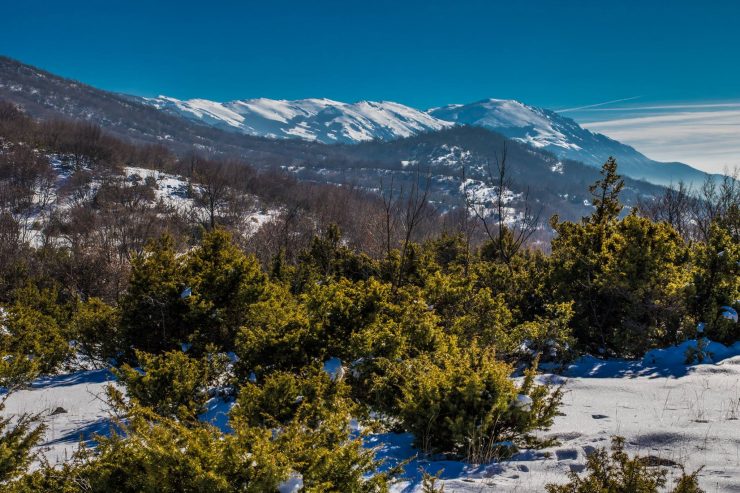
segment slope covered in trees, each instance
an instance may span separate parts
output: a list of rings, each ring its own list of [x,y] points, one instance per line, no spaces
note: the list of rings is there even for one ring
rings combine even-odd
[[[738,340],[737,301],[740,297],[740,214],[737,183],[729,179],[718,189],[710,185],[670,222],[653,220],[667,211],[657,202],[624,215],[621,199],[626,192],[615,161],[609,160],[587,194],[592,213],[576,221],[550,220],[556,234],[548,253],[519,240],[527,223],[484,214],[474,196],[457,217],[430,208],[431,185],[419,170],[404,187],[387,186],[378,197],[361,191],[299,183],[280,175],[259,173],[237,162],[174,155],[160,147],[139,147],[119,141],[86,124],[34,121],[6,104],[0,108],[2,229],[0,367],[3,384],[11,393],[37,377],[82,364],[112,367],[123,389],[111,388],[108,397],[118,415],[116,431],[60,468],[47,465],[29,473],[27,453],[42,434],[31,416],[0,424],[0,479],[10,491],[275,491],[283,482],[299,477],[306,491],[385,491],[395,471],[385,469],[350,425],[353,419],[380,429],[409,431],[419,451],[484,463],[548,443],[537,431],[549,428],[557,413],[563,390],[534,378],[539,364],[561,365],[583,351],[635,359],[651,349],[703,335],[726,343]],[[121,183],[117,169],[130,166],[174,172],[187,179],[188,214],[152,199],[157,183]],[[255,231],[245,232],[240,221],[248,209],[230,209],[250,194],[281,212]],[[234,401],[227,433],[200,421],[205,401],[215,396]],[[488,170],[494,194],[490,202],[503,208],[506,186],[501,170],[520,163],[501,152]],[[62,192],[68,198],[46,218],[38,214]],[[54,161],[65,171],[65,187],[56,186]],[[343,367],[328,374],[325,363],[339,360]],[[700,346],[686,358],[706,358]]]

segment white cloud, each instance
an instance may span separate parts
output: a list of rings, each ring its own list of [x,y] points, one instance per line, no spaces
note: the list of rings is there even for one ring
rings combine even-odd
[[[638,150],[653,159],[661,161],[677,161],[686,163],[706,171],[719,172],[736,167],[740,167],[740,111],[738,102],[723,104],[695,104],[669,105],[614,109],[623,111],[619,118],[582,123],[582,126],[633,146]],[[628,113],[650,111],[649,116],[633,116]]]

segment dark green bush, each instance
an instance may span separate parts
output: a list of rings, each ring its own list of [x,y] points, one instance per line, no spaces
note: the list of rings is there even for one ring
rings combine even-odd
[[[5,329],[0,332],[0,352],[18,360],[22,359],[31,360],[30,364],[43,374],[55,373],[71,355],[70,344],[63,334],[55,319],[36,310],[22,305],[16,304],[6,310],[4,314],[0,315],[0,325]]]
[[[218,383],[225,370],[226,362],[222,356],[212,353],[198,359],[192,358],[180,351],[173,351],[157,355],[136,351],[135,355],[140,367],[140,370],[125,364],[115,372],[120,381],[126,388],[127,396],[136,403],[150,408],[160,416],[188,420],[193,420],[205,411],[205,404],[209,397],[208,391],[210,387]]]
[[[119,356],[123,344],[119,330],[120,316],[119,311],[114,307],[108,305],[99,298],[91,298],[85,302],[79,302],[68,326],[69,337],[77,342],[75,349],[88,358],[97,363],[105,364]]]
[[[427,453],[441,452],[462,456],[475,463],[483,463],[511,452],[512,447],[528,441],[528,432],[551,425],[561,396],[559,388],[552,392],[547,387],[533,384],[534,369],[529,371],[522,386],[517,387],[511,377],[513,367],[496,359],[494,348],[480,348],[474,343],[470,348],[449,350],[443,354],[424,355],[404,363],[406,375],[402,383],[402,396],[399,403],[400,417],[405,428],[414,433],[417,445]]]

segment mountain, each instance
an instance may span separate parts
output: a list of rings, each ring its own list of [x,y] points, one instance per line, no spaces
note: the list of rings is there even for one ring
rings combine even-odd
[[[505,143],[509,150],[509,168],[514,182],[512,208],[520,207],[524,192],[530,191],[529,198],[543,206],[543,218],[557,211],[563,219],[577,219],[590,213],[588,185],[598,179],[598,170],[581,162],[560,158],[548,150],[506,137],[487,128],[449,124],[438,130],[415,133],[407,137],[384,140],[370,140],[352,144],[328,144],[296,138],[269,138],[244,134],[231,127],[218,127],[201,120],[184,117],[152,106],[151,102],[98,89],[7,58],[0,57],[0,98],[18,104],[31,116],[43,119],[63,118],[87,121],[101,126],[106,132],[139,143],[166,146],[182,156],[193,151],[211,156],[237,159],[263,170],[281,169],[303,181],[341,185],[348,184],[361,189],[376,192],[393,177],[396,187],[407,186],[414,178],[416,169],[429,170],[432,187],[430,198],[438,210],[445,211],[462,205],[462,172],[469,184],[480,196],[490,192],[486,167],[495,160]],[[623,199],[626,205],[634,205],[640,196],[661,194],[660,187],[627,178]],[[400,108],[395,114],[414,114]],[[269,106],[264,100],[259,108],[266,110]]]
[[[272,138],[297,138],[325,143],[355,143],[374,139],[389,140],[442,129],[454,124],[433,117],[426,113],[394,102],[382,102],[362,101],[350,104],[326,99],[307,99],[292,101],[261,98],[220,103],[203,99],[180,100],[164,96],[156,98],[141,98],[140,101],[168,113],[211,125],[215,127],[247,134]]]
[[[351,104],[326,99],[282,100],[260,99],[240,100],[223,103],[201,99],[181,100],[164,96],[133,99],[169,114],[224,130],[256,136],[283,139],[295,138],[330,144],[341,143],[350,144],[374,140],[391,140],[440,130],[453,125],[466,125],[486,128],[538,149],[551,152],[559,158],[580,161],[590,166],[600,167],[609,156],[617,158],[623,175],[663,185],[674,184],[681,181],[697,186],[705,180],[707,174],[682,163],[662,163],[650,159],[633,148],[601,134],[583,128],[573,120],[552,111],[531,106],[512,100],[489,99],[463,105],[449,105],[424,112],[398,103],[363,101]]]
[[[683,163],[662,163],[650,159],[632,147],[600,134],[583,128],[575,121],[556,112],[531,106],[512,100],[488,99],[469,104],[461,105],[451,105],[429,110],[429,114],[439,119],[465,125],[477,126],[493,130],[510,138],[551,152],[561,158],[580,161],[588,165],[600,167],[610,155],[617,159],[621,173],[630,177],[664,185],[675,184],[680,181],[697,185],[702,184],[708,174]]]

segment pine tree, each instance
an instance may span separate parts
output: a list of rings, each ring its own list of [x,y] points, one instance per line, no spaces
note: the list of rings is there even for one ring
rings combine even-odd
[[[624,183],[616,173],[616,162],[610,158],[602,169],[602,178],[590,187],[594,200],[595,209],[593,214],[579,223],[552,221],[558,236],[552,240],[551,273],[548,281],[557,300],[563,302],[574,301],[574,334],[583,348],[630,357],[637,357],[659,343],[676,343],[685,313],[685,304],[682,300],[684,286],[688,283],[686,246],[676,231],[668,223],[656,223],[638,216],[635,211],[621,220],[617,219],[622,206],[618,196]]]
[[[592,203],[595,209],[588,221],[594,224],[602,224],[617,218],[622,209],[622,205],[619,200],[619,195],[624,186],[624,182],[617,173],[617,162],[613,157],[609,157],[602,167],[601,172],[602,178],[597,181],[588,188],[592,195]]]
[[[200,245],[188,254],[184,267],[188,285],[193,295],[188,299],[189,309],[187,320],[194,333],[193,342],[197,344],[196,350],[202,351],[206,344],[212,343],[223,349],[230,350],[234,347],[234,341],[239,328],[244,324],[249,307],[262,298],[265,292],[267,278],[256,259],[243,253],[233,242],[230,234],[219,228],[205,234]]]
[[[177,347],[178,343],[186,341],[189,330],[185,320],[189,307],[188,300],[181,295],[187,286],[182,262],[175,250],[173,239],[169,236],[163,236],[157,240],[149,243],[142,254],[133,258],[129,286],[121,301],[121,330],[127,359],[133,357],[132,348],[154,353]]]

